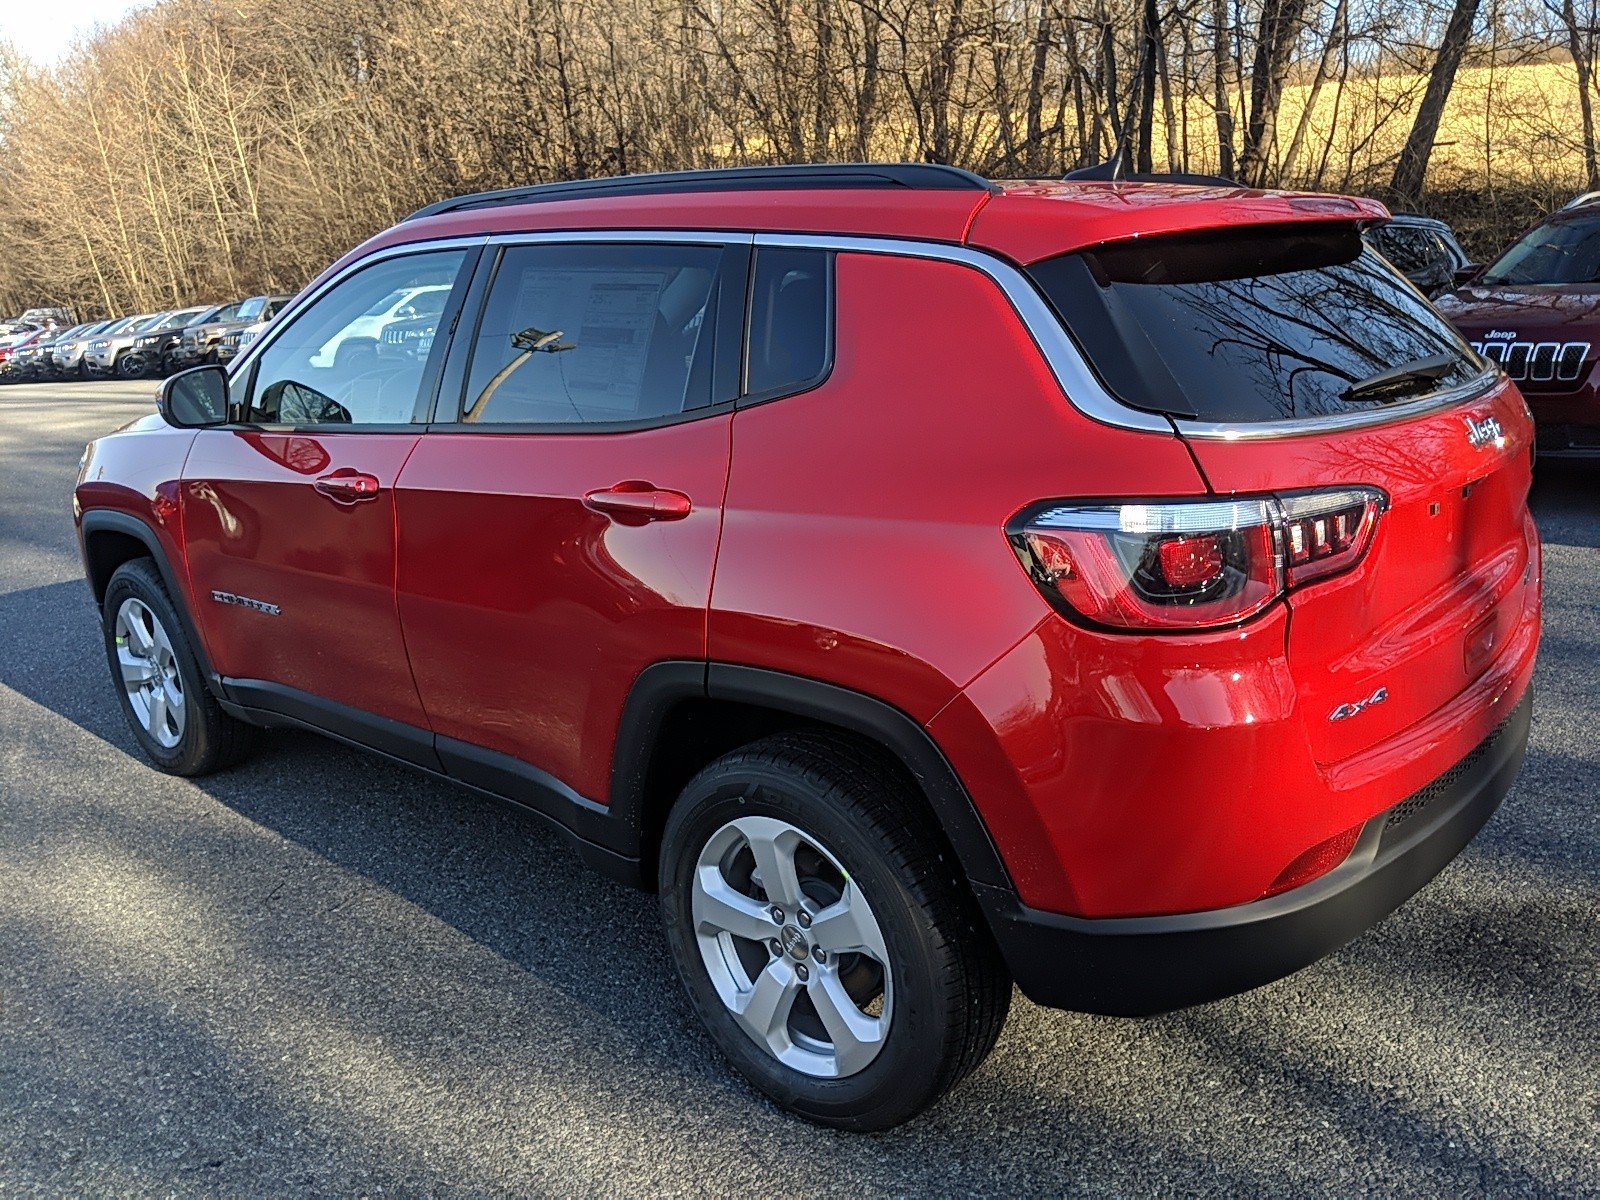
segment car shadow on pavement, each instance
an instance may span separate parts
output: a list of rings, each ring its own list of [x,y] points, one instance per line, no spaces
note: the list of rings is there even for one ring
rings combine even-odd
[[[1538,886],[1528,884],[1520,839],[1497,831],[1390,921],[1307,972],[1243,997],[1138,1023],[1047,1012],[1018,999],[995,1056],[944,1104],[904,1129],[873,1138],[818,1132],[774,1110],[730,1074],[692,1017],[666,956],[653,901],[586,870],[555,834],[519,811],[305,733],[270,733],[240,768],[195,782],[174,781],[142,766],[114,701],[84,585],[75,581],[0,595],[0,627],[27,631],[27,653],[0,657],[0,684],[42,709],[5,732],[12,759],[67,783],[87,757],[114,784],[67,798],[79,819],[69,838],[45,825],[31,834],[39,862],[132,897],[112,918],[69,893],[6,934],[34,952],[10,964],[19,975],[97,945],[104,974],[82,966],[69,1002],[38,1017],[40,1045],[74,1046],[85,1102],[125,1109],[170,1060],[194,1064],[160,1086],[192,1087],[217,1114],[215,1143],[179,1138],[169,1151],[184,1170],[225,1171],[252,1138],[327,1149],[323,1160],[425,1190],[487,1189],[504,1176],[451,1153],[436,1123],[554,1188],[592,1180],[616,1154],[629,1155],[628,1187],[713,1187],[666,1166],[685,1143],[723,1160],[754,1152],[767,1164],[803,1159],[839,1178],[891,1191],[1157,1190],[1275,1191],[1317,1183],[1348,1191],[1422,1168],[1449,1189],[1549,1192],[1562,1172],[1562,1150],[1526,1121],[1499,1122],[1460,1109],[1451,1089],[1551,1088],[1550,1063],[1593,1069],[1592,1028],[1594,982],[1569,973],[1590,851]],[[46,1088],[62,1061],[43,1052],[12,1055],[9,1085]],[[537,1158],[576,1123],[604,1131],[601,1146],[567,1151],[561,1170]],[[1535,746],[1526,778],[1563,778],[1585,766]],[[128,1161],[171,1171],[142,1141],[128,1143]],[[1548,1019],[1529,1023],[1524,1000],[1531,988]],[[1569,1082],[1559,1096],[1563,1115],[1583,1103]],[[62,738],[56,716],[93,736]]]

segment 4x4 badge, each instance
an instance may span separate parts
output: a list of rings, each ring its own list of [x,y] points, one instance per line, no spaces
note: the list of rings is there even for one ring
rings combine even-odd
[[[1354,717],[1371,707],[1384,702],[1388,697],[1386,687],[1380,687],[1366,698],[1353,702],[1340,705],[1331,712],[1327,719],[1331,722],[1337,722]]]
[[[1479,421],[1475,421],[1470,417],[1465,418],[1469,443],[1475,448],[1482,449],[1492,445],[1497,446],[1503,444],[1504,438],[1503,428],[1494,416],[1488,416]]]

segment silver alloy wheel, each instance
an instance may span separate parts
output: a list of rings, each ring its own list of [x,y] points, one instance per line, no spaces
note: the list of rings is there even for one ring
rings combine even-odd
[[[798,827],[776,818],[751,815],[727,823],[708,839],[695,865],[692,888],[692,919],[702,959],[718,996],[745,1033],[781,1063],[816,1078],[840,1078],[856,1074],[874,1060],[884,1044],[892,1020],[893,978],[882,934],[868,900],[830,852]]]
[[[162,624],[148,605],[135,596],[123,601],[117,613],[114,632],[120,676],[135,717],[150,736],[162,747],[170,750],[178,745],[184,733],[187,715],[182,679],[170,639]]]

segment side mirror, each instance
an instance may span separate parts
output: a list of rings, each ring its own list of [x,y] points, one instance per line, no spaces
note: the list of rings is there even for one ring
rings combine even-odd
[[[1456,286],[1466,286],[1472,283],[1484,270],[1484,264],[1471,263],[1454,270],[1454,281]]]
[[[226,371],[218,365],[205,365],[174,374],[164,382],[158,395],[157,406],[160,415],[171,425],[181,428],[202,428],[223,425],[229,422],[229,383]]]

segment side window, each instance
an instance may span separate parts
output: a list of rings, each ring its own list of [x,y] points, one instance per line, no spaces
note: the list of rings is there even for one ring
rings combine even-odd
[[[1388,226],[1379,231],[1379,249],[1402,272],[1414,272],[1424,269],[1428,264],[1427,248],[1420,230],[1402,226]]]
[[[832,318],[831,276],[832,254],[818,250],[761,248],[757,252],[750,305],[745,392],[755,397],[795,391],[818,382],[829,367]]]
[[[433,317],[410,321],[409,337],[393,337],[394,315],[373,312],[377,302],[395,292],[431,288],[449,291],[467,254],[456,250],[409,255],[387,260],[349,276],[297,315],[262,352],[255,370],[248,420],[258,424],[407,424],[416,418],[422,384],[434,343],[432,324],[424,332],[416,326],[436,321],[443,304]]]
[[[466,423],[565,424],[631,422],[681,413],[710,403],[717,316],[717,282],[725,252],[720,247],[661,244],[546,244],[507,247],[496,269],[474,340],[461,418]]]

